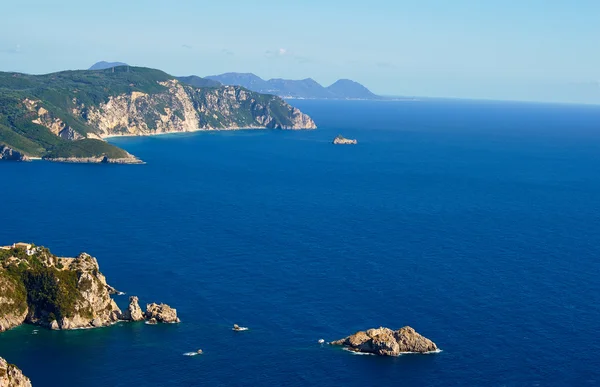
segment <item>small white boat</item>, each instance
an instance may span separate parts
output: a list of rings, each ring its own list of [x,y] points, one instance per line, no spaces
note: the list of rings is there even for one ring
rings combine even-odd
[[[325,340],[323,339],[319,339],[318,342],[320,344],[324,344],[325,342]]]
[[[232,329],[234,331],[246,331],[249,329],[246,327],[242,327],[236,324],[235,323]]]
[[[186,356],[195,356],[203,354],[203,351],[200,349],[195,352],[187,352],[182,355]]]

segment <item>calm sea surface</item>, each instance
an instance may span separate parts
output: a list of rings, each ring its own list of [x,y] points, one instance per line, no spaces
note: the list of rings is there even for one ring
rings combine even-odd
[[[600,385],[600,120],[600,107],[429,100],[405,102],[356,102],[292,101],[317,121],[317,131],[250,131],[199,133],[113,140],[148,163],[140,166],[54,164],[43,162],[0,164],[1,245],[25,240],[49,247],[55,254],[73,256],[83,250],[97,257],[110,284],[147,302],[166,302],[177,308],[183,323],[176,325],[121,324],[98,330],[55,332],[25,326],[0,335],[0,355],[20,366],[36,386],[259,386],[504,385],[509,386]],[[444,352],[434,355],[407,355],[396,358],[358,356],[317,343],[317,339],[334,340],[359,330],[382,325],[397,328],[408,325],[435,341]],[[329,143],[338,134],[360,140],[358,146],[334,146]],[[233,322],[251,328],[247,333],[231,332]],[[205,355],[187,358],[181,354],[203,348]],[[126,306],[127,297],[118,297],[119,305]]]

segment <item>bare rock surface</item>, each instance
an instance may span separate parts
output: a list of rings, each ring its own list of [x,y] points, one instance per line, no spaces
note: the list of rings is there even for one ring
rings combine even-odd
[[[439,351],[435,343],[416,332],[413,328],[407,326],[395,331],[391,329],[382,327],[365,331],[360,331],[343,339],[331,342],[331,345],[340,345],[352,351],[375,354],[382,356],[397,356],[403,353],[426,353]]]
[[[23,375],[22,371],[14,365],[10,364],[4,359],[0,357],[0,387],[31,387],[32,385],[29,378]]]
[[[129,299],[129,305],[127,309],[123,314],[121,318],[128,321],[143,321],[145,318],[144,313],[139,305],[139,300],[137,296],[131,296]]]
[[[176,309],[172,308],[169,305],[152,303],[147,305],[147,307],[145,315],[146,319],[150,320],[154,319],[159,322],[168,323],[179,323],[180,319],[177,317],[177,313]]]

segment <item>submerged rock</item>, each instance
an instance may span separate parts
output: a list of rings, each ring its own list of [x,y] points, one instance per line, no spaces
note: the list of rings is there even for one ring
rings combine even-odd
[[[139,304],[139,300],[137,296],[131,296],[129,299],[130,302],[127,310],[122,314],[121,319],[129,321],[141,321],[145,319],[144,314]]]
[[[425,353],[439,351],[435,343],[417,333],[413,328],[407,326],[395,331],[388,328],[381,327],[377,329],[370,329],[366,331],[360,331],[343,339],[331,342],[331,345],[340,345],[345,347],[350,350],[365,353],[370,353],[382,356],[397,356],[403,353]]]
[[[4,359],[0,357],[0,387],[32,387],[30,379],[23,375],[22,371],[14,365],[10,364]]]
[[[145,316],[148,320],[154,319],[159,322],[168,323],[179,323],[180,319],[177,317],[177,313],[176,309],[170,307],[169,305],[152,303],[147,305]]]

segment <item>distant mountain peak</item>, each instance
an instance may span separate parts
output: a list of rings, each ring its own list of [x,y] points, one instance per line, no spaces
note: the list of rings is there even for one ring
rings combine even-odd
[[[347,99],[376,99],[380,98],[364,86],[358,82],[348,79],[340,79],[326,88],[334,94],[341,96]]]
[[[322,99],[380,99],[382,98],[374,94],[362,85],[354,81],[346,79],[340,79],[332,85],[326,88],[321,85],[312,78],[307,78],[300,80],[292,80],[280,78],[273,78],[266,81],[253,73],[238,73],[231,72],[218,75],[209,76],[205,78],[220,82],[225,85],[236,85],[244,87],[250,90],[263,93],[274,94],[282,97],[295,98]]]
[[[91,66],[88,70],[100,70],[121,66],[128,66],[128,64],[121,62],[112,62],[100,61]]]

